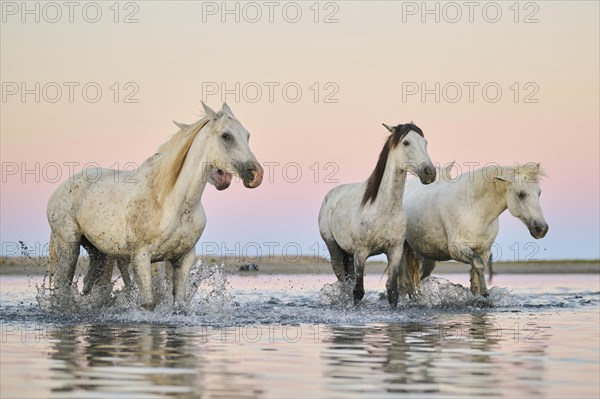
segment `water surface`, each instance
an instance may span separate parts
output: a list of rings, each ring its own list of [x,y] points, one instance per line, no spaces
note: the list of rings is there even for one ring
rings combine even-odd
[[[1,389],[3,398],[23,397],[122,398],[146,397],[169,398],[216,397],[278,398],[285,397],[374,397],[381,398],[414,397],[599,397],[600,283],[597,275],[497,275],[489,299],[475,298],[468,292],[468,276],[456,275],[449,277],[457,286],[437,277],[424,284],[421,299],[403,303],[393,311],[379,295],[385,288],[378,275],[366,277],[367,296],[359,308],[338,299],[349,293],[333,283],[332,275],[266,275],[226,276],[218,269],[196,276],[197,292],[191,300],[187,315],[173,315],[165,293],[155,312],[138,310],[134,296],[119,291],[107,300],[98,291],[90,297],[77,296],[52,302],[49,292],[35,289],[43,281],[36,277],[2,276],[0,289],[2,310]],[[168,292],[168,287],[158,286],[157,291]]]

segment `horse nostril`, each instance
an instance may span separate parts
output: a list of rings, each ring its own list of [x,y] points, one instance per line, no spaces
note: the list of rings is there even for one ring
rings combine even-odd
[[[426,166],[424,171],[427,176],[432,177],[430,176],[435,176],[436,172],[435,168],[428,166]]]

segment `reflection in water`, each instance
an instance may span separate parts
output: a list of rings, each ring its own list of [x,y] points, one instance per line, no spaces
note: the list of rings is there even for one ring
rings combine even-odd
[[[543,380],[545,348],[542,342],[514,342],[513,331],[504,331],[487,314],[472,314],[463,320],[437,324],[410,323],[389,325],[374,325],[361,328],[337,326],[332,327],[332,334],[324,354],[330,366],[326,374],[335,390],[344,390],[350,393],[363,393],[367,385],[372,392],[374,377],[379,379],[376,385],[380,391],[389,393],[462,395],[496,396],[500,393],[527,396],[540,396],[539,383]]]
[[[297,397],[318,398],[381,397],[479,397],[494,396],[517,397],[598,397],[598,337],[600,333],[599,295],[595,282],[584,276],[578,280],[570,276],[568,290],[563,277],[552,277],[558,284],[542,284],[543,290],[530,294],[523,287],[515,305],[484,308],[471,304],[449,307],[407,306],[393,311],[373,297],[357,308],[325,306],[318,300],[322,280],[306,278],[307,283],[300,288],[290,288],[288,277],[265,278],[247,283],[250,287],[261,286],[261,290],[252,291],[247,287],[235,292],[236,304],[186,316],[155,312],[127,312],[113,319],[94,314],[47,314],[40,312],[26,280],[15,280],[19,285],[7,291],[4,277],[2,292],[0,369],[1,397],[44,398],[132,398],[136,397],[175,398],[220,397],[265,398]],[[507,285],[518,285],[522,278],[518,276]]]
[[[56,375],[52,378],[62,381],[62,385],[52,390],[56,397],[79,397],[90,391],[105,395],[124,394],[128,397],[141,395],[145,397],[198,397],[209,391],[213,396],[258,397],[261,390],[249,383],[253,380],[238,381],[235,374],[228,370],[228,362],[208,355],[216,349],[210,345],[206,334],[196,332],[187,332],[182,328],[152,325],[125,325],[121,326],[98,325],[94,326],[68,326],[60,328],[47,334],[47,338],[54,341],[55,352],[50,357],[60,362],[61,366],[54,369]]]
[[[550,339],[549,333],[540,333],[537,342],[523,342],[528,336],[516,335],[511,329],[502,329],[491,314],[438,315],[438,322],[427,323],[375,324],[364,326],[317,325],[277,326],[261,325],[223,328],[181,327],[146,324],[64,326],[47,331],[46,338],[52,343],[53,397],[79,397],[93,393],[97,396],[206,397],[277,397],[294,392],[303,397],[336,396],[358,396],[378,393],[386,398],[401,395],[455,395],[496,396],[500,391],[504,395],[538,396],[543,393],[544,361],[547,356],[544,341]],[[311,381],[321,381],[322,386],[306,384]]]

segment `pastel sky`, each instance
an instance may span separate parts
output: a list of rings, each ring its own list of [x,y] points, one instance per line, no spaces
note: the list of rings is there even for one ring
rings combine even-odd
[[[139,165],[176,130],[171,121],[191,122],[198,119],[201,99],[217,109],[225,99],[252,136],[251,147],[266,169],[265,182],[256,190],[247,190],[238,182],[222,193],[208,186],[202,199],[209,222],[196,251],[210,248],[248,258],[260,251],[265,255],[326,254],[317,229],[317,214],[325,193],[337,184],[364,180],[370,175],[387,134],[381,123],[395,124],[413,121],[424,130],[432,160],[442,165],[454,160],[466,170],[468,164],[540,162],[547,172],[541,202],[550,230],[545,239],[535,241],[521,222],[504,213],[497,242],[500,260],[533,259],[598,258],[600,237],[599,92],[599,3],[591,1],[477,2],[470,8],[463,3],[366,1],[314,3],[274,2],[271,7],[261,3],[137,1],[114,6],[112,2],[78,3],[71,10],[60,3],[52,8],[40,3],[3,2],[0,41],[2,186],[0,204],[2,253],[9,254],[20,239],[39,254],[50,234],[45,211],[49,195],[69,174],[71,164],[75,172],[95,163],[106,167]]]

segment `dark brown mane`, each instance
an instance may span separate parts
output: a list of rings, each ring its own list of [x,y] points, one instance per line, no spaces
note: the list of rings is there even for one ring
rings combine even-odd
[[[367,186],[361,202],[361,206],[374,202],[377,197],[383,176],[388,157],[389,152],[395,148],[399,143],[410,131],[414,131],[423,137],[425,137],[421,129],[412,123],[405,124],[400,124],[392,128],[395,131],[389,136],[385,143],[381,152],[376,166],[369,178],[367,182]]]

